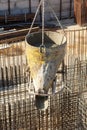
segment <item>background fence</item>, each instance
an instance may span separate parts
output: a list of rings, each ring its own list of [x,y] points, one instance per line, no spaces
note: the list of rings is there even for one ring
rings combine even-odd
[[[73,64],[74,59],[77,58],[79,58],[82,62],[82,60],[86,60],[87,58],[87,36],[86,38],[87,34],[87,28],[85,27],[86,28],[76,29],[66,31],[67,41],[67,53],[65,58],[65,62],[66,66],[68,64],[70,64],[71,60]]]
[[[26,1],[21,0],[17,1],[18,0],[7,0],[9,1],[5,0],[3,1],[1,0],[0,3],[0,15],[5,17],[6,20],[6,16],[11,15],[9,16],[14,15],[31,13],[35,13],[38,5],[40,1],[41,0],[24,0]],[[74,17],[74,8],[73,10],[74,6],[73,8],[74,4],[74,0],[50,0],[50,2],[52,6],[52,7],[55,11],[57,15],[60,19],[66,18],[70,18]],[[46,12],[45,17],[48,21],[49,18],[49,21],[52,17],[52,11],[51,13],[48,9],[50,8],[47,6],[47,2],[49,1],[45,1],[45,8]],[[39,19],[41,22],[41,8],[38,14],[39,14],[38,20]]]

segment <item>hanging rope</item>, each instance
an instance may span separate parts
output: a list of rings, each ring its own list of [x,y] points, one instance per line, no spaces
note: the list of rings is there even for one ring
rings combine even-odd
[[[34,18],[30,27],[29,31],[27,35],[29,35],[31,31],[35,21],[37,15],[40,8],[41,4],[43,0],[41,0],[36,11]]]
[[[50,2],[49,1],[49,0],[48,1],[48,4],[52,11],[54,16],[55,16],[56,19],[59,25],[63,31],[64,35],[65,33],[65,32],[57,16],[53,8],[52,7]]]
[[[62,37],[61,43],[62,45],[62,42],[65,35],[66,35],[64,30],[56,14],[53,8],[52,7],[50,2],[49,1],[49,0],[47,1],[49,2],[47,2],[49,7],[51,8],[52,12],[56,19],[58,23],[58,24],[61,28],[64,34],[63,38]]]
[[[41,5],[42,3],[42,44],[40,46],[40,51],[41,53],[44,52],[45,48],[44,41],[44,0],[41,0],[36,11],[34,18],[30,27],[29,31],[27,35],[29,35],[31,31],[34,24],[36,18]]]
[[[44,18],[45,8],[45,4],[44,0],[41,0],[36,11],[34,18],[30,27],[29,31],[27,35],[29,35],[31,31],[35,21],[37,15],[41,5],[42,5],[42,44],[40,46],[40,52],[43,52],[45,50],[44,39],[44,20],[45,16]],[[65,32],[57,16],[50,3],[49,0],[47,2],[49,7],[51,8],[52,12],[55,17],[57,21],[59,26],[60,26],[63,31],[65,37]],[[61,43],[62,43],[64,37],[63,36]]]

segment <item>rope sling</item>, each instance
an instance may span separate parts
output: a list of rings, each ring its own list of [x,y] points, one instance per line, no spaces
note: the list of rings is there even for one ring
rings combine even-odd
[[[44,18],[45,10],[45,0],[41,0],[38,6],[34,17],[31,25],[27,34],[28,35],[30,35],[32,29],[36,19],[38,13],[41,5],[42,5],[42,44],[39,46],[45,47],[44,42],[44,31],[45,21],[44,23],[45,16]],[[46,2],[51,10],[56,19],[58,25],[59,25],[63,32],[64,36],[66,35],[62,25],[59,20],[53,8],[52,7],[51,2],[50,4],[49,0],[46,1]],[[63,37],[62,39],[61,43],[62,45]]]

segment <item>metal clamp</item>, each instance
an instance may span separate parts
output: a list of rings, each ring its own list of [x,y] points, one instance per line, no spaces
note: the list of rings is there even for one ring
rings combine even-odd
[[[40,53],[44,53],[46,50],[46,49],[45,45],[40,45]]]

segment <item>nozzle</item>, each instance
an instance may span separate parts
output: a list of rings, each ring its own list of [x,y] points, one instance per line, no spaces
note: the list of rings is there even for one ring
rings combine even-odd
[[[35,100],[35,104],[37,108],[37,109],[42,110],[46,110],[48,107],[48,96],[46,96],[36,95]]]

